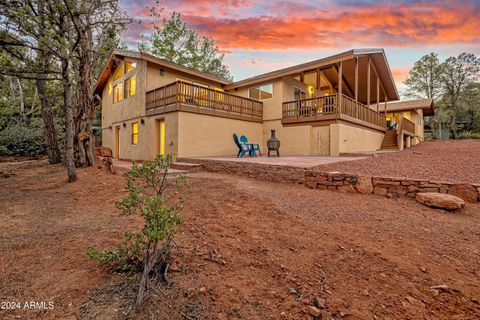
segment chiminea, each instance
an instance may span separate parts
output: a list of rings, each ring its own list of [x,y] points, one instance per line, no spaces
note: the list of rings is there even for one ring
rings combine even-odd
[[[276,151],[277,155],[278,158],[279,156],[280,141],[275,135],[275,130],[271,130],[271,135],[270,140],[269,138],[267,142],[268,152],[268,157],[270,157],[270,151]]]

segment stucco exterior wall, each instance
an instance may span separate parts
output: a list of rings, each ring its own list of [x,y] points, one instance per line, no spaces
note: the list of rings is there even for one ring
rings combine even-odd
[[[373,152],[378,150],[381,146],[384,137],[384,133],[371,129],[362,127],[347,123],[341,122],[340,123],[332,124],[331,127],[332,131],[336,131],[331,140],[331,145],[334,145],[338,146],[338,153],[341,154],[345,153],[368,152]],[[331,155],[338,155],[335,149]]]
[[[233,140],[232,134],[235,133],[239,136],[246,135],[250,142],[261,144],[262,140],[262,124],[260,123],[238,120],[185,112],[178,112],[178,157],[217,156],[236,156],[238,149]],[[262,153],[266,149],[261,148]]]
[[[263,126],[263,150],[267,151],[266,141],[270,138],[272,129],[276,130],[276,136],[281,142],[280,151],[280,155],[310,155],[310,136],[311,126],[304,125],[302,126],[283,126],[280,120],[274,120],[270,121],[264,121]]]

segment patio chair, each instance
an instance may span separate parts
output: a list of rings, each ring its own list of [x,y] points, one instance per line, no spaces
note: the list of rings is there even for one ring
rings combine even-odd
[[[256,151],[258,151],[260,156],[261,156],[261,152],[260,149],[259,144],[255,144],[251,143],[248,142],[248,138],[246,136],[242,135],[240,138],[240,142],[250,146],[250,147],[252,151],[254,156],[256,156]]]
[[[237,157],[243,157],[248,151],[249,156],[252,156],[252,152],[254,152],[251,147],[250,145],[242,143],[239,139],[237,135],[234,132],[233,137],[234,141],[237,146],[239,149],[238,154],[237,152]]]

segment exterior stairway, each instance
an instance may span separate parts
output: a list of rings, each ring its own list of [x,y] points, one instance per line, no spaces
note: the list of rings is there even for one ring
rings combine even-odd
[[[397,138],[397,133],[395,130],[389,131],[391,130],[387,131],[386,131],[381,147],[381,149],[398,149]]]

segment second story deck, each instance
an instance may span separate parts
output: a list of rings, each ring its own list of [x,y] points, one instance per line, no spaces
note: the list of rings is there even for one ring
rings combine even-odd
[[[385,115],[380,113],[345,95],[341,94],[330,95],[313,98],[284,102],[282,108],[282,124],[306,123],[310,124],[314,122],[321,123],[322,121],[343,120],[382,131],[386,131],[386,120]]]
[[[167,85],[157,88],[146,93],[146,111],[147,115],[159,114],[176,111],[183,111],[221,117],[256,122],[263,122],[263,103],[259,101],[239,96],[203,86],[182,81],[176,81]]]

